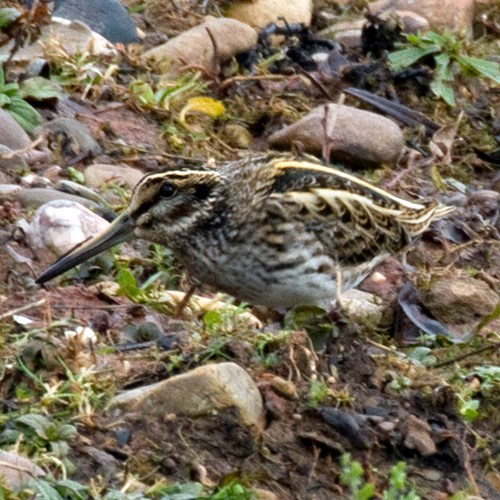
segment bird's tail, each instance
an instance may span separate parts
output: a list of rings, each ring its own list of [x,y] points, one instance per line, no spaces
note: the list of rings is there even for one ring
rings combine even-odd
[[[456,207],[444,205],[434,201],[433,201],[424,205],[421,210],[415,211],[408,211],[400,216],[398,217],[399,221],[404,227],[410,237],[414,237],[419,235],[425,231],[433,221],[440,219],[454,211]]]

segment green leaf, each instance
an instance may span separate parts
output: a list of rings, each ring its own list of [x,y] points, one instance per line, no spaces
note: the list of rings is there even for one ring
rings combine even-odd
[[[443,53],[435,56],[436,69],[435,73],[436,73],[435,79],[445,81],[453,81],[453,71],[452,67],[450,63],[450,57],[447,53]]]
[[[170,485],[163,489],[162,493],[164,493],[160,500],[192,500],[197,499],[203,496],[203,485],[199,483],[195,482],[188,482],[190,483],[178,484]]]
[[[83,500],[88,498],[88,488],[85,486],[77,482],[72,480],[67,479],[65,480],[58,480],[55,486],[58,491],[66,497],[64,498],[70,498],[76,500]]]
[[[61,424],[57,426],[57,435],[60,440],[63,440],[68,441],[72,440],[76,437],[77,433],[77,431],[76,427],[70,424]]]
[[[372,483],[367,483],[357,492],[356,496],[356,500],[370,500],[375,494],[375,487]]]
[[[58,457],[60,458],[65,457],[68,455],[69,451],[69,446],[67,442],[65,441],[54,441],[50,442],[50,448],[53,454]]]
[[[137,285],[137,280],[129,269],[121,268],[117,275],[116,280],[119,285],[122,292],[129,298],[133,300],[137,298],[140,294],[140,290]]]
[[[211,310],[213,311],[207,311],[203,316],[203,322],[206,328],[210,330],[217,326],[221,324],[222,320],[222,318],[221,313],[215,310]]]
[[[454,92],[452,87],[443,81],[434,80],[431,84],[430,87],[433,92],[436,96],[441,98],[449,105],[453,107],[456,105],[454,97]]]
[[[479,412],[478,412],[480,404],[479,400],[473,399],[461,401],[459,408],[459,412],[462,417],[466,420],[471,421],[477,418]]]
[[[27,414],[20,417],[16,419],[16,423],[20,423],[28,427],[33,429],[39,436],[45,438],[47,429],[52,425],[51,421],[47,417],[43,415],[37,414]]]
[[[13,97],[10,104],[6,109],[21,126],[25,130],[29,133],[33,132],[36,126],[40,125],[42,123],[42,119],[39,113],[30,105],[25,101],[18,97]]]
[[[500,83],[500,64],[496,62],[490,61],[469,56],[465,55],[459,55],[455,57],[459,64],[473,71],[473,73],[480,74],[496,82],[496,83]]]
[[[60,98],[62,95],[59,85],[42,77],[34,77],[23,81],[20,85],[20,96],[23,98],[29,98],[41,101]]]
[[[402,50],[396,51],[388,54],[388,58],[392,69],[396,71],[410,66],[416,62],[420,59],[429,54],[434,53],[439,51],[439,47],[433,46],[429,46],[425,48],[419,47],[412,47],[406,48]]]
[[[0,93],[4,94],[10,97],[13,97],[19,94],[19,87],[17,83],[10,83],[6,84],[3,84],[0,88]]]
[[[11,103],[11,100],[7,95],[0,93],[0,108],[8,107],[6,106]]]
[[[42,480],[37,480],[30,483],[37,493],[35,498],[38,500],[65,500],[59,493],[51,484],[46,481]]]

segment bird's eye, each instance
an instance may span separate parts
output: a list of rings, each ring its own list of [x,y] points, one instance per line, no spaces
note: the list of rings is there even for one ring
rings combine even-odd
[[[159,193],[161,197],[165,198],[169,198],[173,197],[176,192],[176,190],[175,186],[171,183],[167,182],[162,184],[159,190]]]

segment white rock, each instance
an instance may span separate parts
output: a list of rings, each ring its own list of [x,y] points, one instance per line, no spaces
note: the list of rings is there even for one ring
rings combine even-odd
[[[283,25],[283,18],[288,23],[301,23],[309,27],[311,22],[313,6],[312,0],[253,0],[249,1],[232,2],[227,14],[231,18],[236,19],[258,29],[263,28],[268,24],[272,22]]]
[[[42,27],[40,36],[35,43],[23,47],[14,53],[13,61],[31,61],[37,58],[44,57],[45,50],[49,47],[49,52],[51,46],[59,47],[66,53],[71,56],[77,53],[83,53],[106,56],[113,55],[117,53],[112,44],[102,36],[94,32],[86,25],[78,21],[70,21],[61,18],[53,17],[51,24]],[[0,46],[0,60],[8,57],[16,41],[12,40],[8,43]]]
[[[64,254],[83,241],[107,228],[109,223],[80,204],[64,200],[55,200],[41,206],[35,213],[29,226],[27,236],[31,244],[37,248],[50,250],[59,256]]]
[[[233,19],[208,17],[203,23],[175,37],[163,44],[147,51],[142,56],[147,60],[153,60],[164,65],[172,77],[176,75],[181,67],[187,65],[201,65],[209,71],[213,70],[214,60],[214,50],[213,43],[207,30],[208,29],[216,42],[219,59],[218,64],[229,60],[238,53],[248,50],[257,42],[257,32],[248,25]]]
[[[341,302],[342,306],[346,311],[349,318],[358,323],[360,322],[367,321],[374,325],[379,324],[382,320],[386,307],[379,298],[369,293],[356,289],[351,289],[341,293]]]
[[[231,362],[205,365],[189,372],[152,385],[127,391],[115,397],[111,402],[111,407],[119,408],[132,412],[138,411],[158,416],[179,415],[194,417],[206,416],[225,409],[237,408],[242,423],[258,433],[262,430],[264,418],[264,409],[261,395],[255,383],[245,370],[236,364]]]

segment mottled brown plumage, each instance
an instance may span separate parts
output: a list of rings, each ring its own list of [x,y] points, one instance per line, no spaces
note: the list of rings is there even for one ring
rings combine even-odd
[[[412,238],[422,233],[432,221],[453,210],[434,201],[407,201],[340,170],[312,162],[263,155],[221,165],[217,168],[186,168],[145,176],[135,188],[128,208],[104,233],[83,244],[58,261],[38,278],[38,283],[43,283],[108,248],[133,236],[161,244],[169,248],[192,275],[202,281],[245,301],[274,307],[313,304],[327,308],[335,296],[337,272],[341,272],[343,289],[356,286],[382,259],[403,249]]]

